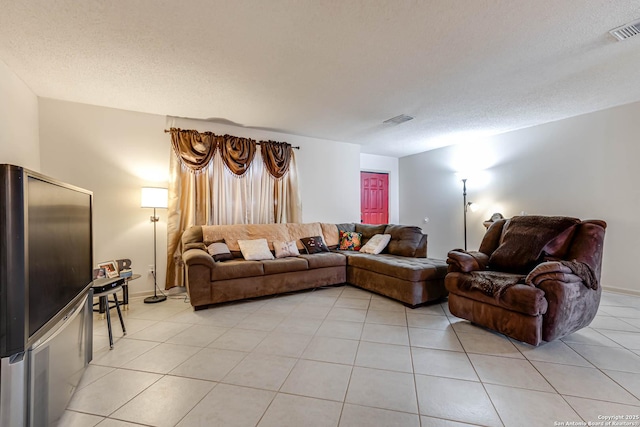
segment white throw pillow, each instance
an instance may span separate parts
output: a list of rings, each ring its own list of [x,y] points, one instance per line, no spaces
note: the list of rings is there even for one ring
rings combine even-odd
[[[299,256],[300,254],[295,241],[284,242],[278,241],[274,241],[273,244],[275,252],[275,257],[278,258],[290,257]]]
[[[237,241],[243,256],[245,260],[265,260],[274,259],[273,255],[269,249],[268,244],[266,239],[262,238],[263,239],[247,240],[239,240]]]
[[[373,254],[377,254],[381,253],[383,249],[387,246],[391,238],[391,234],[375,234],[360,250],[360,252],[365,253]]]

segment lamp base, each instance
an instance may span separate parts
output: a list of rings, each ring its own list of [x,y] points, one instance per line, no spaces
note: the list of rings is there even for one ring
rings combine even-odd
[[[167,298],[166,296],[162,295],[154,295],[156,296],[151,296],[144,299],[144,303],[157,303],[165,301]]]

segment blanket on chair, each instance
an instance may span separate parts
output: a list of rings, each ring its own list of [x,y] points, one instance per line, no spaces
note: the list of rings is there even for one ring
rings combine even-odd
[[[497,300],[509,288],[519,283],[524,284],[525,275],[520,275],[490,271],[473,271],[469,273],[472,277],[471,279],[465,282],[464,287],[468,290],[475,289],[489,296],[495,297]]]

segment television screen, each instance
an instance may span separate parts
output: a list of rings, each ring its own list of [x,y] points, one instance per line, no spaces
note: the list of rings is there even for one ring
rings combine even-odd
[[[27,174],[26,215],[27,239],[28,305],[28,336],[31,337],[87,287],[92,279],[92,197],[91,193],[46,181]]]

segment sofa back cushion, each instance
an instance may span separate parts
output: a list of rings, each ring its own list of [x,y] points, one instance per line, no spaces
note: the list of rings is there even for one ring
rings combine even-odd
[[[321,227],[324,240],[327,246],[331,249],[336,249],[339,244],[339,228],[341,224],[321,223]],[[345,231],[355,231],[355,225],[352,230],[342,230]]]
[[[419,247],[420,247],[424,237],[426,237],[422,232],[421,228],[416,226],[387,225],[384,234],[391,234],[391,239],[387,247],[386,252],[390,254],[408,257],[415,257]]]
[[[289,236],[289,240],[295,240],[299,250],[306,249],[300,240],[301,239],[307,237],[319,236],[323,236],[322,227],[318,221],[314,223],[300,223],[278,224],[285,226],[288,231]]]
[[[323,235],[323,230],[321,224],[316,222],[303,224],[293,223],[263,224],[210,225],[197,227],[201,229],[203,244],[208,245],[217,241],[224,240],[232,253],[236,253],[240,251],[238,240],[253,240],[262,238],[266,239],[270,250],[274,250],[273,241],[283,241],[283,242],[295,240],[299,250],[304,248],[299,239],[306,237]],[[195,231],[193,235],[198,235]]]
[[[269,249],[273,249],[273,240],[286,241],[290,240],[288,231],[285,224],[237,224],[233,225],[220,225],[202,226],[203,240],[206,246],[216,241],[224,240],[232,252],[241,251],[237,240],[253,240],[263,238],[267,239]]]
[[[384,234],[388,224],[381,224],[377,225],[356,223],[355,226],[355,231],[362,234],[361,244],[366,244],[370,238],[377,234]]]

